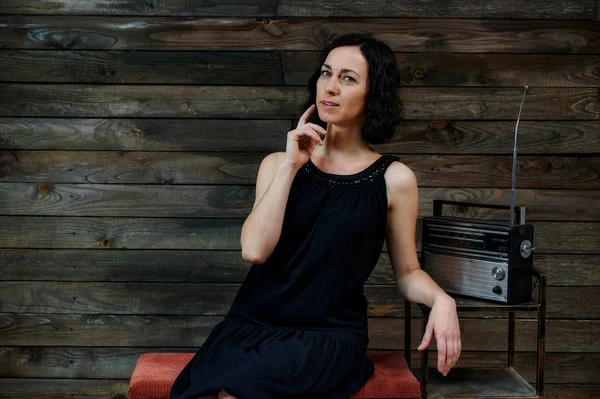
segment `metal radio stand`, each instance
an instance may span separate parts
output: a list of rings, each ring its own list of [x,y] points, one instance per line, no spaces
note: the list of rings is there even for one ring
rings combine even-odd
[[[514,399],[537,398],[542,399],[544,395],[544,367],[545,333],[546,299],[545,295],[546,281],[545,274],[534,268],[532,275],[538,279],[533,285],[538,284],[538,299],[523,304],[511,305],[489,302],[457,296],[451,296],[455,299],[458,312],[488,312],[493,311],[508,312],[508,346],[507,367],[489,367],[453,368],[445,378],[434,368],[430,379],[428,363],[428,349],[421,352],[421,368],[414,371],[420,380],[423,399],[431,399],[442,398],[446,399],[457,398],[464,399],[473,398],[507,398]],[[538,324],[537,341],[536,387],[535,389],[514,369],[515,341],[515,313],[526,311],[536,311]],[[422,335],[425,330],[431,309],[424,305],[419,305],[422,311]],[[410,326],[410,303],[406,303],[406,321],[405,325]],[[410,348],[410,327],[405,332],[408,336],[406,341]]]

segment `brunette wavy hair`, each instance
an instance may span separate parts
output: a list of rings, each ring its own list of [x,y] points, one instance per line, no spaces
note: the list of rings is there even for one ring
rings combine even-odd
[[[301,113],[312,105],[316,103],[316,85],[321,73],[321,68],[329,53],[335,48],[345,46],[358,46],[368,65],[367,95],[362,134],[363,140],[370,144],[381,144],[390,140],[403,119],[403,105],[398,96],[398,90],[400,86],[400,75],[396,59],[390,47],[386,44],[365,33],[351,33],[334,37],[322,52],[316,69],[308,82],[308,98],[302,106]],[[311,115],[310,122],[315,123],[325,128],[327,124],[318,117],[318,111]]]

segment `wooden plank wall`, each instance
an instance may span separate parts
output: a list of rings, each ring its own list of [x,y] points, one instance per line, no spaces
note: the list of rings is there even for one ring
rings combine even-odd
[[[549,274],[546,369],[547,398],[600,398],[600,308],[595,301],[600,284],[600,28],[597,0],[555,1],[368,2],[299,0],[275,0],[204,2],[148,0],[138,1],[3,0],[0,9],[0,398],[124,398],[137,356],[148,351],[194,351],[223,317],[249,267],[240,258],[239,232],[254,199],[253,185],[259,162],[266,153],[284,149],[285,133],[292,127],[305,94],[304,85],[319,51],[334,33],[367,30],[391,45],[401,66],[406,122],[404,131],[379,151],[396,154],[417,173],[420,186],[421,216],[429,215],[433,198],[507,204],[509,199],[513,131],[524,84],[529,85],[520,125],[517,202],[528,206],[536,234],[535,266]],[[402,307],[385,254],[369,281],[371,350],[402,350]],[[502,364],[505,360],[506,315],[474,318],[464,314],[462,365]],[[528,314],[517,321],[517,367],[534,383],[535,322]],[[503,218],[503,214],[457,211],[462,216]]]

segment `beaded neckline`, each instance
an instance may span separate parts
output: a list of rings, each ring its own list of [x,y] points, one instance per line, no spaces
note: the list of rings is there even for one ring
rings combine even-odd
[[[347,175],[334,174],[325,172],[319,169],[310,159],[302,168],[304,171],[318,179],[322,183],[331,187],[353,187],[371,182],[376,178],[384,173],[390,163],[397,159],[395,157],[387,155],[383,155],[362,171],[353,174]]]

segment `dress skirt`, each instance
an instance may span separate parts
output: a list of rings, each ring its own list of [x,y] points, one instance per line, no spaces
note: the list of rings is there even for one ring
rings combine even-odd
[[[241,399],[279,399],[288,398],[347,399],[357,392],[374,373],[374,366],[366,354],[366,347],[346,339],[343,333],[330,329],[298,329],[263,326],[228,316],[214,328],[205,342],[175,381],[171,393],[170,399],[192,399],[217,393],[223,390]]]

